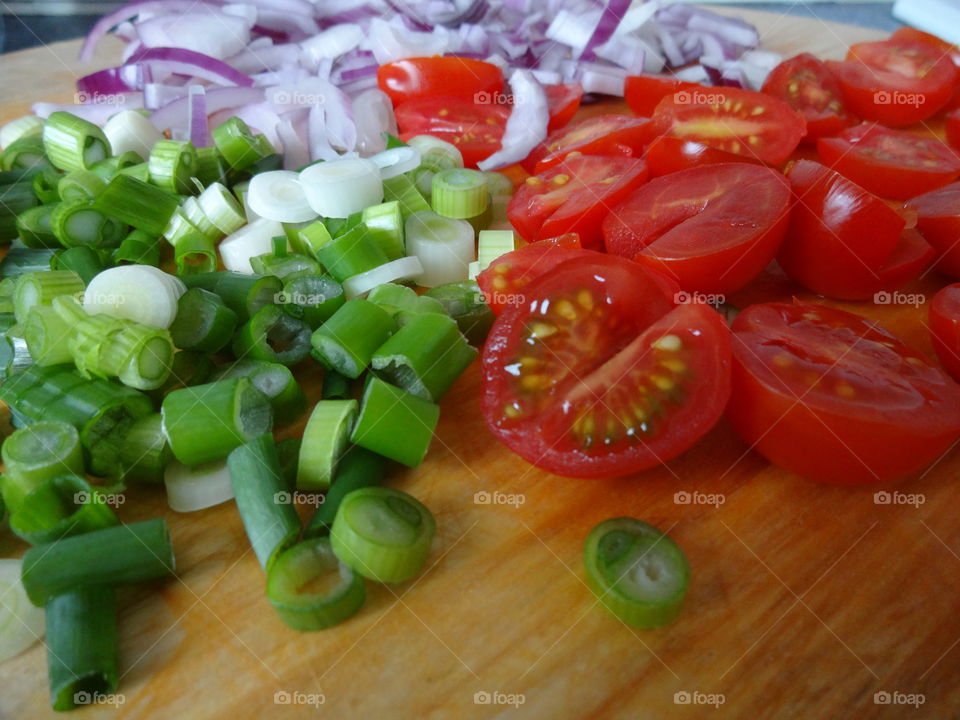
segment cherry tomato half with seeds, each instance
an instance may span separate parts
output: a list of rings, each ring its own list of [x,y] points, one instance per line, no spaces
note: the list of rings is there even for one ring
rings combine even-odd
[[[523,161],[523,165],[534,174],[542,173],[560,162],[571,153],[586,155],[637,156],[641,154],[647,137],[648,120],[617,114],[606,114],[588,118],[576,124],[554,132]]]
[[[725,163],[738,163],[761,164],[756,158],[727,152],[698,142],[666,136],[660,136],[651,141],[646,150],[644,157],[648,165],[651,177],[658,177],[698,166]]]
[[[546,93],[550,118],[548,126],[548,132],[552,132],[565,126],[572,120],[580,106],[583,95],[582,86],[578,83],[570,83],[566,84],[550,85],[544,87]]]
[[[406,140],[418,134],[428,134],[453,144],[461,151],[466,166],[475,167],[477,162],[488,157],[499,149],[510,112],[509,106],[498,104],[477,104],[469,100],[453,97],[423,97],[404,102],[396,108],[395,113],[401,139]]]
[[[770,73],[763,86],[762,91],[785,102],[803,115],[806,121],[806,140],[814,140],[819,137],[834,135],[855,122],[854,118],[847,113],[839,84],[822,61],[809,53],[803,53],[783,61]]]
[[[952,284],[941,289],[932,299],[929,310],[929,325],[933,347],[944,368],[955,380],[960,378],[960,284]]]
[[[651,117],[657,106],[663,98],[674,95],[680,91],[697,92],[711,92],[711,88],[699,84],[682,81],[672,76],[647,75],[629,76],[625,79],[624,93],[625,100],[633,112],[642,117]]]
[[[391,98],[394,106],[413,99],[443,96],[456,97],[472,102],[485,98],[495,98],[501,94],[504,88],[504,78],[502,70],[494,64],[470,58],[451,56],[435,56],[402,59],[383,64],[377,70],[378,87]]]
[[[955,183],[914,198],[907,202],[905,207],[917,214],[916,228],[933,247],[935,252],[935,267],[941,272],[953,278],[960,278],[960,183]]]

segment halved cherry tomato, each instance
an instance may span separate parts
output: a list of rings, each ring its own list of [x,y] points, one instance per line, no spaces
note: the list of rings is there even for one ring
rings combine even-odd
[[[788,231],[777,258],[781,266],[794,281],[813,291],[829,297],[845,299],[864,299],[879,291],[896,289],[897,285],[890,286],[891,281],[900,279],[901,273],[896,271],[889,278],[884,270],[900,241],[906,224],[904,218],[880,199],[829,168],[811,161],[801,160],[794,165],[788,174],[796,200]]]
[[[911,474],[937,460],[960,435],[960,387],[917,352],[875,323],[848,312],[812,304],[760,304],[746,308],[733,323],[733,390],[727,414],[734,427],[751,446],[776,465],[815,481],[851,485],[890,481]]]
[[[582,246],[579,235],[578,233],[563,233],[565,234],[550,238],[546,238],[538,242],[549,244],[553,244],[559,247],[576,249],[580,249]]]
[[[668,136],[660,136],[651,141],[644,155],[653,178],[704,165],[735,162],[760,164],[760,161],[753,157],[731,153],[690,140],[684,140]]]
[[[959,72],[949,57],[923,43],[888,40],[878,42],[862,43],[851,46],[845,62],[828,61],[827,65],[838,79],[847,105],[853,113],[865,119],[874,120],[893,127],[908,125],[924,120],[943,108],[953,95]]]
[[[429,134],[454,144],[463,154],[465,164],[469,167],[475,166],[477,162],[488,157],[499,149],[510,112],[509,106],[495,103],[481,104],[455,97],[426,97],[408,101],[396,107],[395,113],[401,139],[406,140],[418,134]]]
[[[960,157],[939,139],[888,129],[873,123],[866,123],[846,130],[837,137],[819,139],[817,146],[818,154],[824,163],[873,193],[885,198],[904,200],[948,184],[960,176]]]
[[[649,121],[645,119],[616,114],[607,114],[588,118],[576,124],[554,132],[541,145],[534,149],[522,164],[533,173],[541,173],[561,162],[568,154],[575,152],[585,155],[635,156],[641,153],[647,137],[646,127]]]
[[[946,132],[949,143],[960,152],[960,110],[956,110],[947,115],[946,122]]]
[[[653,128],[657,134],[695,141],[733,153],[755,158],[771,164],[778,164],[786,160],[796,148],[806,131],[805,121],[801,115],[783,101],[765,94],[725,87],[719,87],[691,93],[665,97],[657,107],[652,118]]]
[[[545,87],[550,117],[548,131],[552,132],[567,125],[573,118],[579,108],[583,94],[582,86],[578,83],[570,83],[566,84],[550,85]]]
[[[544,173],[530,177],[516,191],[507,208],[508,219],[523,238],[530,242],[571,232],[578,232],[584,248],[593,249],[602,247],[601,223],[608,212],[632,190],[645,182],[648,174],[645,162],[639,159],[583,155],[568,158]]]
[[[675,306],[659,281],[640,266],[624,259],[595,253],[592,260],[575,259],[561,264],[526,287],[527,303],[506,309],[496,320],[484,348],[482,358],[482,412],[492,433],[512,450],[540,468],[556,474],[578,477],[615,477],[633,474],[667,461],[687,450],[716,424],[729,395],[730,334],[720,315],[704,305]]]
[[[774,257],[788,226],[792,197],[790,185],[780,173],[770,168],[740,163],[730,163],[693,168],[654,180],[634,191],[608,215],[603,224],[605,246],[609,253],[630,258],[674,278],[684,291],[726,295],[738,290],[762,271]]]
[[[504,308],[524,302],[523,289],[535,279],[551,270],[559,264],[571,259],[593,257],[593,251],[581,250],[579,244],[579,237],[575,234],[569,234],[560,237],[574,236],[578,239],[578,246],[566,245],[551,241],[559,238],[532,243],[499,257],[476,276],[476,281],[484,295],[487,305],[498,315]]]
[[[782,100],[805,116],[807,126],[806,139],[811,140],[824,136],[832,136],[856,121],[846,112],[839,84],[822,61],[809,53],[802,53],[784,61],[771,72],[764,83],[762,91]]]
[[[942,288],[932,299],[929,310],[929,320],[932,343],[937,355],[946,371],[955,379],[960,379],[960,284],[955,284]]]
[[[937,270],[954,278],[960,278],[960,182],[950,185],[914,198],[907,202],[905,207],[917,213],[917,229],[935,250],[935,265]]]
[[[380,65],[377,72],[378,85],[391,99],[395,106],[412,99],[441,96],[457,97],[473,102],[487,98],[494,103],[504,88],[504,78],[502,70],[496,65],[475,59],[452,56],[435,56],[402,59]]]
[[[625,83],[625,100],[632,111],[642,117],[650,117],[662,99],[683,90],[692,92],[696,91],[711,92],[711,89],[696,83],[685,82],[671,76],[647,75],[627,76]]]
[[[891,41],[912,43],[926,45],[942,54],[950,57],[954,63],[960,65],[960,49],[956,46],[934,35],[909,26],[903,26],[894,31],[889,38]]]

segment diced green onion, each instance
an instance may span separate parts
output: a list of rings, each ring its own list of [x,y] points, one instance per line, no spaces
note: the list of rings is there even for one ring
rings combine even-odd
[[[169,328],[178,312],[178,299],[186,290],[185,286],[176,278],[151,265],[124,265],[105,270],[92,279],[87,286],[83,299],[84,309],[91,314],[105,314],[119,318],[123,318],[157,328]]]
[[[213,241],[210,237],[199,232],[187,234],[179,239],[174,247],[178,275],[205,273],[216,271],[217,259]]]
[[[192,466],[224,458],[236,447],[271,430],[272,420],[269,401],[247,378],[240,377],[172,391],[165,397],[162,405],[163,427],[174,456],[185,465]]]
[[[33,114],[19,117],[3,125],[0,129],[0,148],[5,148],[14,142],[22,138],[31,137],[41,137],[45,121]]]
[[[484,230],[478,234],[478,248],[477,259],[480,271],[484,270],[501,256],[516,249],[515,233],[511,230]]]
[[[30,183],[34,193],[39,201],[44,204],[57,203],[61,198],[59,192],[59,184],[64,175],[61,171],[52,167],[47,167],[37,171],[33,176]]]
[[[400,147],[389,148],[369,158],[380,168],[381,178],[385,180],[416,170],[421,164],[420,152],[417,148],[408,145]]]
[[[348,399],[351,395],[351,380],[337,372],[332,370],[328,370],[324,373],[322,389],[322,397],[324,400],[335,399]]]
[[[228,270],[251,274],[253,270],[250,261],[252,257],[271,252],[273,248],[272,238],[283,233],[282,227],[278,222],[267,219],[258,219],[235,232],[222,241],[218,247],[224,267]]]
[[[330,233],[323,220],[317,220],[313,222],[301,223],[283,223],[285,233],[294,252],[316,258],[316,251],[332,239]]]
[[[59,197],[63,200],[92,199],[98,195],[107,185],[105,180],[89,170],[81,169],[68,172],[59,179],[58,190]]]
[[[361,218],[372,238],[384,252],[388,259],[392,260],[400,258],[405,254],[404,235],[404,222],[398,201],[392,201],[368,207],[363,210]]]
[[[475,281],[468,280],[438,286],[429,290],[426,296],[437,299],[442,305],[444,310],[456,321],[460,331],[473,346],[478,347],[484,342],[496,317],[486,303],[482,293]]]
[[[143,182],[149,182],[150,178],[149,169],[149,164],[146,162],[142,162],[131,166],[120,169],[116,174],[128,176]]]
[[[200,288],[191,288],[179,298],[176,317],[170,327],[171,336],[176,347],[183,349],[214,353],[219,352],[231,340],[237,325],[237,315],[225,305],[223,300],[216,294]]]
[[[79,435],[74,427],[63,422],[41,421],[17,430],[6,439],[1,448],[5,470],[2,480],[3,501],[13,515],[18,510],[27,495],[49,479],[66,474],[84,474],[83,458]]]
[[[468,219],[479,215],[487,209],[490,201],[490,195],[484,175],[479,171],[467,169],[451,169],[438,172],[433,178],[431,200],[434,211],[441,216],[458,219]]]
[[[56,111],[50,114],[46,121],[43,132],[43,148],[51,164],[65,171],[87,169],[93,164],[110,156],[111,150],[109,142],[101,129],[95,125],[72,114],[60,111]]]
[[[276,170],[255,175],[251,178],[248,190],[249,196],[248,201],[251,207],[260,217],[284,223],[305,222],[316,218],[317,214],[310,206],[299,181],[298,174],[292,171]]]
[[[444,313],[445,309],[441,303],[428,295],[419,295],[409,287],[393,283],[385,283],[372,289],[367,296],[368,300],[380,306],[396,318],[406,318],[425,313]]]
[[[196,166],[196,150],[190,141],[160,140],[155,143],[151,149],[148,161],[151,182],[163,189],[181,194],[188,194],[195,189],[191,182]]]
[[[305,427],[298,465],[297,487],[302,490],[326,490],[330,486],[337,464],[347,445],[353,423],[357,415],[357,401],[350,399],[345,400],[321,400],[316,404]]]
[[[119,671],[116,592],[110,584],[104,586],[69,589],[62,594],[51,597],[45,608],[47,639],[48,673],[52,708],[57,711],[66,711],[82,705],[90,704],[96,698],[111,695],[117,688],[120,677]],[[113,549],[104,548],[109,554]]]
[[[16,323],[13,314],[6,314],[0,317],[0,379],[6,379],[34,365],[34,360],[30,354],[23,326]]]
[[[197,160],[195,176],[205,187],[217,182],[223,182],[225,178],[225,170],[223,164],[223,159],[219,152],[215,146],[201,147],[196,148]]]
[[[295,365],[306,357],[311,350],[310,329],[306,323],[285,313],[277,305],[267,305],[258,311],[252,318],[239,328],[232,342],[232,349],[235,356],[239,358],[243,357],[288,365]]]
[[[314,355],[326,368],[337,371],[347,377],[355,379],[366,369],[373,354],[395,331],[396,325],[391,316],[381,308],[363,299],[355,299],[346,302],[336,313],[313,333],[311,340]]]
[[[35,272],[24,274],[18,279],[13,298],[14,310],[16,317],[19,322],[25,321],[31,308],[38,306],[48,307],[53,303],[54,299],[63,296],[76,296],[84,290],[84,284],[80,277],[75,272],[68,270],[56,270],[58,271]]]
[[[0,243],[7,244],[16,238],[18,233],[17,224],[17,217],[22,213],[38,204],[37,198],[29,182],[21,182],[13,184],[0,186]]]
[[[18,509],[11,516],[10,525],[15,534],[33,545],[53,542],[61,538],[85,533],[116,525],[120,522],[108,504],[108,498],[90,485],[86,480],[78,476],[64,474],[46,480],[24,497]]]
[[[679,611],[689,582],[689,567],[683,552],[673,540],[656,528],[635,518],[622,517],[605,520],[593,528],[586,539],[584,554],[588,584],[603,605],[620,620],[633,627],[652,628],[663,626],[675,618]]]
[[[63,246],[67,248],[84,245],[100,248],[115,248],[120,244],[127,231],[126,226],[116,218],[105,214],[94,207],[94,202],[86,198],[72,201],[64,201],[56,205],[51,215],[51,227],[54,234]]]
[[[181,205],[180,210],[181,214],[195,227],[202,233],[214,241],[220,240],[224,235],[209,219],[201,209],[198,198],[190,196],[184,199]]]
[[[383,183],[385,201],[397,201],[404,221],[408,219],[414,213],[431,210],[430,206],[411,179],[405,175],[401,175],[388,180]]]
[[[318,249],[316,253],[317,259],[335,279],[341,282],[351,277],[374,269],[388,262],[387,256],[368,231],[365,225],[361,223],[346,233],[332,240]]]
[[[44,637],[45,632],[44,611],[34,606],[27,597],[21,583],[21,569],[22,563],[20,559],[0,558],[0,631],[0,664],[20,654]]]
[[[319,263],[311,257],[295,253],[280,255],[268,253],[250,258],[251,266],[256,274],[267,275],[273,275],[279,278],[284,279],[293,275],[308,274],[316,275],[321,273],[322,269]],[[286,238],[282,238],[283,242],[287,242]]]
[[[123,436],[120,453],[120,461],[123,467],[123,477],[140,482],[157,483],[163,479],[165,468],[172,462],[170,449],[162,430],[162,418],[160,413],[153,413],[136,419]]]
[[[309,204],[315,213],[327,218],[344,218],[365,208],[382,202],[384,198],[384,187],[378,166],[369,160],[358,158],[342,158],[309,166],[300,173],[300,183]]]
[[[130,151],[135,152],[143,158],[148,157],[153,146],[164,138],[162,134],[141,112],[127,110],[120,112],[112,116],[104,126],[104,133],[110,143],[113,153],[118,155]]]
[[[369,376],[361,400],[360,412],[352,432],[351,441],[357,445],[411,467],[415,467],[421,463],[429,447],[439,416],[438,406],[388,383],[374,376]]]
[[[215,146],[231,169],[235,171],[241,171],[249,167],[267,155],[273,154],[273,148],[253,134],[248,127],[240,118],[232,117],[220,125],[212,129],[211,135]]]
[[[132,264],[157,266],[160,262],[160,248],[159,239],[142,230],[136,229],[129,233],[112,255],[112,260],[117,264]]]
[[[86,285],[94,278],[105,269],[105,263],[103,255],[104,251],[99,251],[90,246],[82,245],[58,251],[50,263],[50,267],[55,270],[71,270],[77,274]]]
[[[393,583],[403,582],[415,576],[422,568],[427,558],[436,528],[435,518],[423,504],[408,494],[394,489],[381,487],[366,487],[351,491],[343,498],[330,532],[331,547],[340,560],[364,577],[380,582]]]
[[[35,546],[25,553],[23,567],[23,583],[28,596],[35,605],[44,606],[48,600],[64,593],[105,585],[118,586],[143,582],[171,575],[174,570],[174,556],[166,523],[162,518],[112,527],[59,540],[53,543]]]
[[[433,171],[438,172],[445,170],[464,167],[463,157],[458,148],[452,144],[429,135],[416,135],[409,140],[409,144],[419,150],[421,155],[421,166]]]
[[[188,220],[182,209],[178,207],[170,217],[169,222],[163,232],[163,236],[168,241],[170,245],[175,247],[181,238],[194,233],[200,232],[198,228]]]
[[[278,427],[288,424],[300,417],[307,407],[307,400],[305,394],[288,367],[278,363],[253,360],[241,360],[220,368],[213,379],[222,380],[237,377],[247,377],[255,388],[261,391],[269,400],[273,411],[274,425]]]
[[[150,396],[160,402],[165,395],[174,390],[203,384],[212,381],[212,376],[216,368],[211,356],[205,353],[186,350],[182,350],[175,353],[172,360],[170,376],[164,384],[151,392]]]
[[[271,276],[262,276],[233,272],[219,272],[208,275],[189,276],[184,279],[193,285],[206,282],[208,277],[214,281],[213,290],[237,316],[239,322],[245,322],[264,306],[276,303],[283,288],[281,279]]]
[[[24,169],[44,168],[50,164],[46,156],[44,143],[37,137],[25,137],[14,142],[5,148],[0,158],[0,166],[5,171]]]
[[[94,207],[103,213],[154,236],[158,236],[164,233],[178,205],[178,198],[171,193],[125,174],[115,175],[94,200]]]
[[[176,512],[183,513],[195,512],[227,502],[234,497],[234,493],[226,460],[220,460],[190,468],[173,459],[166,467],[163,473],[164,483],[169,507]]]
[[[425,168],[419,168],[414,174],[414,184],[428,203],[430,202],[432,195],[432,182],[436,172]]]
[[[325,494],[324,501],[317,509],[305,531],[305,537],[328,535],[344,496],[359,488],[375,486],[381,484],[383,480],[386,461],[383,457],[358,447],[351,447],[343,455],[339,461],[331,487]]]
[[[460,332],[456,322],[447,315],[429,313],[415,316],[401,328],[375,352],[371,360],[371,366],[376,373],[393,384],[423,399],[437,402],[466,368],[477,356],[477,351],[469,345]]]
[[[418,278],[418,283],[426,288],[466,279],[468,264],[475,259],[474,230],[467,221],[443,217],[433,212],[423,212],[412,215],[407,219],[405,229],[407,253],[418,258],[423,268],[423,272]]]
[[[26,247],[35,248],[59,248],[60,244],[52,229],[51,219],[55,204],[48,204],[30,208],[19,214],[16,219],[16,227],[20,239]]]
[[[197,201],[201,211],[213,225],[225,235],[233,234],[248,222],[241,206],[230,192],[223,184],[217,182],[211,184],[198,196]]]
[[[253,549],[262,567],[269,572],[279,554],[296,541],[301,531],[300,520],[290,500],[290,489],[282,476],[275,443],[269,434],[264,434],[238,447],[230,453],[227,462],[237,506]]]
[[[347,278],[343,283],[344,294],[349,299],[366,295],[371,290],[384,284],[402,281],[411,280],[422,275],[423,269],[419,258],[410,256],[394,260],[362,273]]]
[[[72,333],[72,326],[51,307],[45,306],[36,306],[31,308],[22,326],[23,337],[33,359],[38,365],[46,366],[72,362],[72,354],[67,343]]]
[[[287,278],[284,282],[281,303],[285,312],[293,317],[302,319],[313,331],[331,317],[345,302],[343,287],[328,276],[309,274],[300,274]]]

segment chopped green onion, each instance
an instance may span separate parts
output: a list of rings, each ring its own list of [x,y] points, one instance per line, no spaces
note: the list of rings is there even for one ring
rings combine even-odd
[[[45,154],[45,146],[39,138],[33,137],[26,137],[15,141],[5,148],[0,158],[0,166],[5,171],[24,169],[44,168],[50,164]]]
[[[182,208],[178,207],[170,217],[170,220],[163,232],[163,237],[166,238],[170,245],[175,247],[181,238],[194,233],[200,232],[198,228],[188,220]]]
[[[225,303],[237,316],[239,322],[245,322],[258,312],[262,307],[276,303],[282,292],[283,286],[281,280],[273,276],[265,276],[253,275],[235,272],[212,273],[217,277],[213,291],[223,299]]]
[[[33,605],[28,599],[22,586],[21,575],[21,559],[0,558],[0,631],[0,664],[20,654],[42,639],[45,633],[44,612]],[[0,510],[0,520],[2,520],[2,510]]]
[[[423,268],[423,272],[418,278],[418,283],[426,288],[466,279],[467,274],[467,266],[475,257],[474,230],[467,221],[447,218],[432,212],[421,212],[410,216],[407,220],[405,228],[407,253],[418,258]]]
[[[32,272],[50,270],[55,251],[51,249],[34,249],[22,247],[10,247],[0,264],[0,276],[6,279],[17,277]]]
[[[484,270],[501,256],[516,249],[515,233],[511,230],[484,230],[478,234],[478,248],[477,259],[480,271]]]
[[[168,505],[174,512],[187,513],[194,512],[212,507],[228,501],[234,497],[230,474],[225,459],[193,467],[188,467],[174,460],[167,465],[163,473]]]
[[[16,228],[21,241],[26,247],[35,248],[60,248],[60,243],[52,230],[51,217],[56,204],[48,204],[30,208],[19,214],[16,219]]]
[[[404,222],[398,201],[391,201],[365,208],[362,213],[362,222],[367,228],[373,239],[384,252],[388,259],[392,260],[400,258],[405,254],[404,235]]]
[[[149,156],[148,163],[151,182],[163,189],[181,194],[188,194],[194,189],[191,182],[196,165],[196,150],[190,141],[160,140],[154,144]]]
[[[46,121],[43,132],[43,148],[51,164],[64,171],[90,168],[93,164],[110,156],[111,150],[109,142],[101,129],[92,123],[66,112],[57,111],[50,114]]]
[[[180,211],[184,218],[206,236],[215,241],[220,240],[224,235],[209,219],[201,209],[198,198],[190,196],[184,199],[180,207]]]
[[[49,307],[56,298],[63,296],[76,296],[84,291],[84,284],[81,278],[75,272],[68,270],[50,271],[42,272],[33,272],[25,274],[19,277],[13,296],[14,312],[19,323],[25,321],[28,313],[32,308],[38,306]]]
[[[316,251],[332,239],[329,231],[322,219],[311,222],[303,223],[284,223],[283,228],[292,249],[297,253],[316,258]]]
[[[81,169],[72,171],[61,176],[58,185],[58,194],[61,200],[93,199],[106,187],[106,181],[90,170]]]
[[[84,245],[100,248],[115,248],[120,244],[127,231],[126,226],[116,218],[105,214],[94,207],[94,202],[86,198],[70,201],[64,201],[55,206],[51,216],[51,226],[54,234],[66,248]]]
[[[178,239],[174,249],[175,253],[175,261],[179,275],[206,273],[216,271],[217,259],[213,241],[210,237],[199,232],[193,232],[185,235]]]
[[[45,366],[72,362],[72,354],[68,346],[68,340],[73,332],[69,322],[64,319],[51,307],[38,305],[30,309],[22,326],[23,337],[33,359],[38,365]]]
[[[266,219],[258,219],[230,235],[221,242],[218,249],[224,266],[227,270],[250,274],[254,273],[250,260],[255,256],[273,252],[272,238],[283,234],[282,226],[277,222]]]
[[[15,322],[15,317],[11,314],[0,315],[0,379],[6,379],[34,365],[34,360],[31,355],[25,337],[25,331],[23,326]]]
[[[405,222],[413,213],[431,210],[430,206],[413,181],[405,175],[401,175],[383,182],[384,196],[385,201],[397,201]]]
[[[330,318],[345,302],[343,287],[329,276],[310,274],[299,274],[285,278],[282,292],[281,303],[285,312],[293,317],[302,319],[313,331]]]
[[[421,162],[419,150],[414,147],[408,145],[400,147],[389,148],[369,158],[379,167],[381,176],[385,180],[406,173],[410,173],[420,167]]]
[[[197,201],[200,209],[210,222],[224,235],[228,235],[237,231],[248,222],[241,206],[227,188],[219,182],[211,183],[198,197]]]
[[[59,182],[65,176],[62,172],[52,167],[47,167],[37,171],[30,181],[33,191],[39,201],[44,204],[57,203],[61,198],[59,192]]]
[[[116,174],[128,176],[143,182],[149,182],[150,178],[149,169],[149,165],[146,161],[138,164],[120,169]],[[112,179],[113,175],[109,177]]]
[[[345,400],[322,400],[317,403],[312,412],[305,428],[298,463],[297,487],[302,490],[326,490],[330,486],[337,464],[347,445],[353,423],[357,415],[357,401],[350,399]]]
[[[185,287],[178,280],[159,269],[148,265],[125,265],[104,270],[88,283],[83,299],[84,309],[91,314],[106,314],[113,317],[122,318],[157,328],[168,328],[176,317],[179,296],[185,292]]]
[[[305,531],[305,537],[328,535],[344,496],[359,488],[376,486],[382,483],[387,460],[380,456],[358,447],[352,447],[341,456],[331,487],[325,494],[324,501],[317,509]]]
[[[511,197],[514,192],[514,186],[512,181],[503,173],[492,171],[488,171],[482,173],[486,182],[491,198],[499,196]]]
[[[351,277],[374,269],[388,262],[388,258],[362,223],[346,233],[332,240],[318,249],[315,254],[319,261],[335,279],[341,282]]]
[[[385,284],[411,280],[422,275],[423,267],[419,259],[411,256],[399,258],[367,271],[347,278],[343,283],[344,294],[349,299],[366,295],[370,290]]]
[[[85,284],[89,284],[92,279],[106,268],[103,252],[86,245],[60,250],[53,258],[50,265],[53,270],[71,270],[79,275]]]
[[[153,236],[159,236],[165,232],[178,205],[178,198],[171,193],[125,174],[119,174],[112,178],[105,188],[101,191],[94,202],[94,208],[104,213]]]
[[[283,170],[258,173],[251,178],[248,190],[249,196],[248,201],[254,212],[261,217],[280,222],[289,223],[305,222],[316,218],[317,214],[310,206],[299,181],[297,173]]]
[[[205,353],[183,350],[174,354],[171,367],[170,377],[162,386],[153,390],[149,395],[161,403],[164,396],[173,390],[203,384],[212,380],[212,375],[216,368],[211,356]]]
[[[157,483],[163,479],[165,469],[171,462],[171,451],[162,430],[162,418],[160,413],[152,413],[135,420],[123,436],[120,452],[120,461],[123,467],[123,477],[140,482]]]
[[[385,382],[374,376],[369,376],[361,400],[360,412],[352,432],[351,441],[362,447],[408,466],[415,467],[421,463],[429,447],[439,416],[439,407],[432,403]]]
[[[131,151],[136,153],[143,158],[148,157],[153,146],[163,139],[163,134],[143,115],[138,111],[126,110],[113,115],[104,126],[104,133],[110,143],[113,153],[117,155]]]
[[[407,493],[385,487],[367,487],[354,490],[344,497],[330,531],[330,540],[333,551],[340,560],[364,577],[380,582],[393,583],[403,582],[415,576],[422,568],[427,558],[436,528],[435,518],[425,506]]]
[[[328,538],[313,538],[294,545],[281,554],[268,572],[267,597],[283,621],[291,628],[302,631],[322,630],[337,625],[357,613],[365,601],[365,587],[361,576],[336,558]],[[325,580],[323,591],[310,591],[306,589],[321,579]]]
[[[462,155],[458,148],[452,144],[429,135],[416,135],[409,140],[409,144],[420,151],[421,159],[421,166],[435,172],[464,167],[464,163]]]
[[[293,488],[295,485],[299,452],[302,445],[302,439],[298,437],[290,437],[277,442],[277,451],[282,477],[286,487]]]
[[[213,129],[211,133],[212,139],[217,149],[231,169],[235,171],[241,171],[249,167],[267,155],[273,154],[273,148],[261,140],[259,136],[254,136],[247,125],[240,118],[233,117]]]
[[[328,370],[324,373],[322,389],[322,399],[326,400],[333,399],[345,399],[351,397],[351,380],[337,372],[332,370]]]
[[[301,531],[300,520],[290,500],[290,489],[283,479],[275,443],[269,434],[265,434],[238,447],[230,453],[227,462],[237,506],[253,549],[262,567],[269,572],[278,555],[295,542]]]
[[[652,628],[663,626],[675,618],[679,611],[689,582],[689,567],[683,552],[673,540],[656,528],[635,518],[622,517],[605,520],[593,528],[586,539],[584,554],[588,584],[603,605],[620,620],[633,627]]]
[[[129,233],[118,248],[112,252],[112,261],[117,264],[159,265],[161,252],[158,238],[142,230],[136,229]]]
[[[9,185],[0,186],[0,243],[7,244],[18,237],[17,218],[20,214],[36,206],[38,202],[30,183],[26,181]]]
[[[424,198],[429,203],[432,197],[432,188],[433,178],[437,172],[422,167],[414,173],[414,183],[416,187],[420,192]]]
[[[66,474],[83,474],[84,468],[82,451],[78,431],[72,426],[63,422],[44,421],[34,423],[16,431],[5,440],[1,449],[5,470],[2,480],[3,501],[12,514],[16,513],[26,496],[42,484],[54,477]]]
[[[335,160],[314,164],[300,172],[300,183],[309,205],[315,213],[328,218],[345,218],[370,206],[382,202],[384,198],[384,187],[379,168],[370,160],[358,158],[341,158]]]
[[[163,427],[174,456],[185,465],[193,466],[223,458],[236,447],[270,430],[273,425],[269,401],[247,378],[239,377],[173,391],[165,397],[162,405]]]
[[[79,476],[64,474],[44,481],[21,500],[20,506],[11,516],[10,525],[13,532],[26,541],[34,545],[53,542],[61,538],[85,533],[116,525],[120,522],[108,504],[108,498]]]
[[[396,325],[391,316],[381,308],[363,299],[354,299],[347,302],[311,335],[313,354],[326,368],[337,371],[347,377],[355,379],[366,369],[374,353],[395,331]]]
[[[480,346],[484,342],[496,317],[486,303],[482,293],[475,281],[469,280],[439,286],[429,290],[426,296],[437,299],[443,306],[444,310],[456,321],[461,332],[473,346]]]
[[[322,268],[316,260],[309,256],[296,253],[280,255],[273,253],[269,253],[252,257],[250,261],[252,268],[256,274],[265,275],[273,275],[284,280],[292,275],[307,274],[318,274],[322,272]],[[287,242],[285,237],[282,242]]]
[[[490,202],[490,195],[484,175],[479,171],[459,168],[440,171],[433,177],[431,200],[435,213],[446,217],[458,219],[468,219],[479,215],[486,210]]]
[[[306,357],[310,352],[311,346],[309,325],[285,313],[277,305],[267,305],[258,311],[252,318],[239,328],[232,342],[232,349],[235,356],[239,358],[244,357],[287,365],[295,365]]]
[[[302,415],[308,405],[305,394],[288,367],[278,363],[253,360],[241,360],[220,368],[213,378],[215,380],[222,380],[238,377],[247,377],[255,388],[261,391],[270,400],[275,426],[283,426],[295,420]]]
[[[174,570],[175,561],[166,522],[161,518],[142,522],[112,527],[59,540],[53,543],[35,546],[27,551],[23,559],[23,583],[28,596],[35,605],[44,606],[48,600],[64,593],[105,585],[116,586],[139,583],[171,575]]]
[[[5,148],[14,142],[22,138],[31,137],[41,137],[45,121],[33,114],[19,117],[3,125],[0,129],[0,148]]]
[[[218,295],[201,288],[191,288],[179,298],[176,317],[170,327],[171,336],[176,347],[183,349],[212,353],[219,352],[231,340],[237,325],[237,316]]]
[[[205,187],[217,182],[223,182],[225,178],[225,170],[223,164],[223,159],[219,152],[215,146],[201,147],[196,148],[197,159],[195,176]]]

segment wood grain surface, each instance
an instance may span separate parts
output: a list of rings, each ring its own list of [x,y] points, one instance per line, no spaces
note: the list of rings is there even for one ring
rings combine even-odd
[[[127,523],[161,515],[169,520],[178,562],[177,579],[123,592],[120,623],[122,678],[118,703],[77,710],[76,718],[235,718],[288,717],[375,718],[738,718],[761,719],[960,718],[960,687],[954,675],[960,656],[960,529],[955,512],[960,454],[951,453],[926,472],[898,487],[924,501],[916,506],[875,504],[875,488],[849,489],[817,486],[772,467],[743,443],[724,421],[693,450],[662,468],[628,479],[601,482],[562,479],[537,471],[492,440],[478,414],[478,374],[474,365],[447,395],[431,453],[420,469],[395,471],[390,482],[420,497],[437,515],[438,532],[427,572],[400,586],[368,585],[368,602],[356,617],[327,632],[303,634],[286,629],[264,599],[264,580],[232,503],[188,516],[168,511],[161,488],[132,487],[120,512]],[[583,581],[582,542],[593,524],[616,515],[636,515],[671,533],[688,555],[693,575],[684,611],[669,628],[634,631],[600,609]],[[120,44],[108,39],[88,68],[76,63],[77,41],[0,57],[3,121],[22,113],[37,99],[69,101],[75,76],[117,62]],[[848,43],[880,37],[876,31],[744,11],[762,29],[765,46],[788,54],[804,50],[839,58]],[[44,648],[38,646],[0,667],[0,719],[15,720],[49,717]],[[919,307],[827,302],[873,317],[931,356],[923,302]],[[809,298],[773,269],[730,301],[738,305],[767,299]],[[675,492],[719,493],[725,502],[717,506],[676,503]],[[923,694],[923,706],[876,704],[877,693]],[[929,297],[945,280],[933,273],[908,290]],[[19,556],[26,547],[6,533],[0,539],[0,556]],[[319,372],[307,362],[297,374],[316,397]],[[498,503],[475,503],[480,492],[497,493]]]

